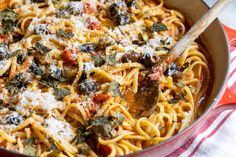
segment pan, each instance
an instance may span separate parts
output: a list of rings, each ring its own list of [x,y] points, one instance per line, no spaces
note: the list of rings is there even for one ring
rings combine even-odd
[[[158,157],[165,156],[172,152],[185,143],[193,134],[197,132],[206,121],[208,119],[214,115],[223,111],[226,110],[236,109],[236,90],[232,88],[234,87],[230,81],[231,78],[227,79],[229,68],[230,58],[230,54],[229,45],[231,40],[233,41],[236,36],[234,32],[228,28],[225,28],[229,31],[231,31],[229,38],[227,39],[226,35],[224,32],[223,27],[217,19],[203,34],[200,38],[200,42],[204,45],[208,52],[207,56],[212,66],[211,68],[212,70],[213,78],[211,82],[211,89],[208,94],[207,101],[204,106],[201,106],[199,115],[195,122],[187,128],[181,132],[166,141],[137,152],[127,155],[127,157]],[[174,8],[182,12],[187,18],[190,24],[195,22],[208,10],[208,6],[204,2],[200,0],[177,0],[165,0],[165,4],[170,8]],[[1,156],[8,157],[15,157],[26,156],[21,154],[20,154],[6,150],[7,149],[0,148],[0,152]]]

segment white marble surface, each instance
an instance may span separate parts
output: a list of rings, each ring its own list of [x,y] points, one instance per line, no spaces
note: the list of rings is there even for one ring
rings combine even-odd
[[[223,23],[227,26],[231,28],[236,30],[236,0],[232,0],[231,4],[221,13],[220,17],[219,17],[222,22]],[[211,6],[218,0],[204,0],[205,2]]]

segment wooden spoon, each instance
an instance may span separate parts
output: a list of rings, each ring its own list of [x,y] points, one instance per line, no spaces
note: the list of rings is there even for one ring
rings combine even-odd
[[[182,54],[186,48],[192,44],[206,29],[217,17],[222,10],[228,5],[231,0],[218,0],[212,8],[194,24],[191,28],[177,43],[170,51],[163,60],[167,59],[168,57],[169,62],[167,63],[163,61],[159,66],[161,66],[162,72]],[[133,96],[133,103],[131,103],[130,110],[132,114],[133,115],[137,118],[142,117],[147,117],[151,115],[155,110],[157,106],[159,98],[160,88],[159,81],[153,81],[148,78],[145,78],[145,80],[141,82],[141,87],[139,84],[139,89],[137,93]],[[129,99],[128,102],[129,104]]]

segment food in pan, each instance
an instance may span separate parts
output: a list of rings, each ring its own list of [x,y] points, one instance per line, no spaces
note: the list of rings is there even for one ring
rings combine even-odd
[[[159,68],[160,62],[169,63],[168,59],[162,59],[175,44],[184,34],[186,29],[184,16],[178,11],[165,8],[163,1],[141,0],[93,0],[71,1],[49,0],[10,0],[8,7],[0,11],[0,115],[0,143],[2,148],[29,155],[44,156],[116,156],[128,154],[141,150],[166,140],[186,128],[193,122],[197,115],[198,106],[204,98],[210,78],[210,72],[207,60],[198,44],[194,43],[186,49],[182,56],[165,70]],[[158,105],[156,109],[150,116],[142,117],[136,115],[142,108],[133,96],[147,85],[149,89],[160,85]]]

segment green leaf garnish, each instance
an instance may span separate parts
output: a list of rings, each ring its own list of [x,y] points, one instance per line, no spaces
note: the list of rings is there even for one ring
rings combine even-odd
[[[113,96],[121,96],[122,95],[119,89],[119,85],[120,86],[118,82],[115,80],[114,79],[111,83],[109,89],[108,87],[108,92],[112,93]]]
[[[10,9],[6,9],[0,12],[0,21],[2,25],[2,28],[0,28],[0,34],[9,32],[13,31],[16,23],[17,14],[12,10]]]
[[[36,50],[38,51],[43,55],[51,51],[51,49],[45,46],[39,42],[36,42],[35,45]]]
[[[158,22],[154,23],[151,27],[151,32],[157,32],[164,31],[168,30],[167,26],[165,24]]]
[[[62,100],[63,98],[64,97],[71,94],[69,90],[64,88],[55,88],[54,91],[55,98],[58,100]]]
[[[116,54],[108,54],[110,55],[106,56],[106,62],[110,65],[115,65],[119,62],[116,61]]]
[[[181,82],[177,82],[176,84],[175,82],[175,85],[181,88],[185,86],[185,84]]]
[[[74,35],[72,32],[68,32],[61,29],[60,28],[57,32],[57,35],[65,38],[68,39],[72,38]]]

